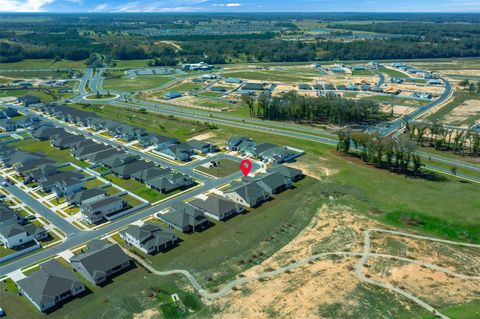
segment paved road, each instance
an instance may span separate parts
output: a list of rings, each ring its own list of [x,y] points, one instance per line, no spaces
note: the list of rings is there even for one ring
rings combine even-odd
[[[115,101],[108,101],[108,104],[140,109],[141,108],[154,112],[195,120],[209,121],[216,124],[237,127],[241,127],[262,132],[267,132],[279,135],[298,138],[322,143],[332,145],[337,145],[336,135],[330,134],[333,138],[319,136],[301,132],[289,131],[285,127],[279,128],[265,127],[263,121],[259,120],[254,121],[238,122],[238,118],[234,116],[215,115],[214,117],[208,112],[174,106],[139,100],[133,100],[136,102],[125,102],[117,100]],[[415,113],[418,117],[445,100],[451,92],[451,87],[448,81],[446,81],[446,87],[443,93],[443,101],[441,97],[426,106],[422,110]],[[455,160],[451,160],[442,157],[441,162],[464,168],[478,170],[475,166]],[[426,168],[451,175],[451,171],[447,169],[442,168],[431,165],[426,165]],[[457,177],[480,183],[480,178],[464,174],[458,173]],[[396,119],[398,129],[402,127],[404,122],[400,119]],[[419,154],[424,158],[427,153],[423,152]],[[394,126],[388,128],[389,130],[394,129]],[[304,128],[305,132],[309,130]],[[237,120],[230,120],[233,118]]]
[[[174,202],[186,200],[197,195],[201,194],[242,177],[242,172],[239,171],[229,176],[217,179],[213,179],[193,171],[194,167],[209,160],[229,159],[238,161],[238,159],[227,154],[221,153],[208,159],[187,165],[179,165],[171,163],[138,151],[133,148],[129,147],[128,151],[160,164],[185,173],[202,181],[203,185],[173,198],[160,203],[107,224],[105,226],[93,231],[80,231],[62,218],[25,193],[15,186],[9,186],[12,193],[51,222],[60,229],[69,234],[67,240],[60,244],[43,250],[0,267],[0,277],[17,269],[22,268],[59,253],[63,251],[83,244],[91,240],[105,235],[120,228],[124,227],[140,219],[144,218],[171,206]],[[87,132],[54,120],[43,118],[55,125],[64,127],[79,134],[83,134],[88,137],[92,137],[113,146],[119,145],[115,142],[97,135],[93,136],[86,134]],[[253,173],[260,168],[259,164],[253,163]],[[21,109],[28,114],[30,111]]]
[[[68,236],[76,234],[81,231],[78,229],[38,201],[25,191],[14,185],[9,185],[6,189],[13,195],[20,199],[24,203],[29,207],[52,223],[56,227],[60,229]],[[6,180],[0,175],[0,182],[4,182]]]
[[[419,118],[447,100],[452,93],[452,88],[449,81],[447,79],[441,78],[441,80],[444,84],[444,90],[440,96],[435,100],[428,104],[424,106],[419,107],[405,116],[396,119],[387,123],[387,127],[379,129],[375,128],[371,128],[369,132],[377,131],[383,136],[387,136],[403,128],[405,120],[409,122],[415,120]]]
[[[205,159],[204,160],[189,162],[182,165],[171,162],[141,151],[133,147],[125,145],[116,141],[102,136],[98,134],[91,134],[72,125],[46,117],[43,117],[44,121],[51,123],[56,126],[61,127],[77,134],[83,135],[86,137],[116,148],[121,148],[132,154],[136,155],[160,165],[180,172],[184,174],[187,174],[200,181],[204,182],[210,179],[209,177],[194,171],[193,168],[213,160],[219,160],[226,159],[239,162],[239,158],[223,153],[219,153]],[[18,108],[22,113],[34,115],[30,110],[23,108]],[[254,163],[253,169],[254,171],[261,167]]]
[[[194,196],[201,194],[225,184],[233,180],[241,177],[242,173],[240,171],[232,175],[224,178],[210,180],[202,186],[199,187],[153,206],[151,206],[145,209],[128,215],[120,219],[107,224],[103,227],[92,231],[88,231],[78,232],[68,237],[66,241],[56,246],[51,247],[4,265],[0,267],[0,277],[9,273],[17,269],[23,268],[66,250],[83,244],[89,241],[103,236],[119,229],[125,227],[134,222],[170,207],[174,203],[178,201],[184,201]]]

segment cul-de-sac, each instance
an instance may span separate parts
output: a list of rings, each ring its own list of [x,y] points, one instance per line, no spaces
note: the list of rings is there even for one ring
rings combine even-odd
[[[328,1],[298,1],[305,12],[284,1],[163,1],[0,1],[0,317],[28,319],[161,318],[444,318],[480,319],[480,15],[463,3],[425,0],[373,7],[366,1],[346,2],[343,7]]]

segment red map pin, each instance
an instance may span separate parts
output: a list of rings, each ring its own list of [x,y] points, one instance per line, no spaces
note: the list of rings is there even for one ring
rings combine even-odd
[[[240,168],[244,175],[245,176],[247,176],[250,172],[252,168],[252,164],[249,160],[245,159],[240,162]]]

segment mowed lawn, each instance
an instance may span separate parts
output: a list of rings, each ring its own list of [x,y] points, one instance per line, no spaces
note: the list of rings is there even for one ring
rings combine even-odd
[[[101,106],[93,105],[86,107],[75,104],[68,105],[70,106],[85,111],[95,112],[98,116],[119,121],[131,125],[144,128],[150,132],[178,138],[180,140],[184,140],[192,137],[200,133],[204,133],[213,129],[213,127],[204,123],[199,121],[194,122],[171,116],[164,116],[158,113],[149,112],[145,113],[140,112],[137,110],[127,109],[122,107],[110,105]]]
[[[86,68],[85,61],[78,61],[62,60],[56,61],[53,59],[26,59],[19,62],[1,63],[0,70],[28,69],[44,69],[51,68],[49,69],[72,68]]]
[[[123,179],[116,176],[112,174],[108,174],[102,177],[110,181],[114,184],[119,186],[147,200],[153,203],[180,192],[180,190],[176,190],[165,194],[161,193],[149,188],[144,184],[140,182],[136,181],[132,179]]]
[[[217,132],[217,140],[221,137],[225,140],[234,135],[245,135],[257,140],[266,141],[280,145],[291,145],[304,150],[308,154],[297,159],[301,164],[318,170],[318,165],[332,172],[322,180],[322,192],[334,195],[335,203],[348,205],[358,212],[385,223],[401,228],[415,230],[425,234],[456,240],[469,241],[480,243],[480,195],[480,184],[463,181],[454,177],[447,176],[445,181],[435,181],[418,178],[411,178],[361,163],[355,158],[339,156],[335,151],[333,147],[313,142],[293,139],[272,134],[251,131],[247,132],[243,129],[230,127]]]
[[[38,141],[32,138],[14,142],[9,145],[14,146],[22,150],[30,152],[42,153],[53,160],[57,161],[58,163],[71,162],[77,165],[82,167],[86,167],[91,164],[84,161],[77,160],[76,158],[71,155],[71,150],[69,149],[60,150],[55,148],[51,146],[49,140],[43,141]]]
[[[230,175],[238,171],[239,171],[239,163],[235,161],[234,161],[226,159],[222,160],[219,160],[219,165],[215,167],[209,167],[199,166],[195,167],[195,169],[201,172],[203,172],[216,177],[219,178],[225,177]]]
[[[224,75],[226,77],[235,77],[240,78],[246,80],[269,81],[291,82],[309,82],[313,80],[315,76],[313,75],[306,75],[302,72],[288,71],[283,71],[273,70],[269,71],[256,70],[254,71],[247,71],[225,72]]]
[[[140,313],[146,309],[158,309],[162,313],[162,304],[171,300],[170,295],[176,292],[188,308],[199,311],[203,306],[199,299],[185,288],[187,283],[183,278],[171,276],[167,277],[152,275],[140,266],[135,266],[130,270],[112,278],[111,282],[103,287],[95,286],[85,281],[78,273],[73,273],[85,283],[90,291],[81,297],[72,299],[47,315],[40,313],[26,297],[20,296],[14,291],[12,281],[0,282],[0,295],[1,305],[9,318],[18,319],[33,319],[46,318],[51,319],[64,318],[132,318],[134,314]],[[4,287],[8,287],[8,291],[5,291]]]
[[[136,91],[150,89],[158,87],[170,81],[174,78],[170,76],[154,75],[143,75],[132,78],[121,78],[105,79],[103,83],[103,88],[106,90]]]
[[[313,179],[307,178],[296,183],[296,187],[282,192],[256,209],[249,209],[246,213],[234,217],[226,221],[215,222],[213,226],[202,232],[187,234],[176,232],[177,236],[182,240],[178,246],[166,252],[160,253],[153,256],[146,255],[131,247],[126,247],[149,260],[158,270],[179,269],[185,269],[192,271],[201,284],[214,288],[220,284],[233,278],[237,273],[258,263],[269,256],[296,236],[309,222],[312,216],[316,211],[319,204],[318,195],[321,190],[320,183]],[[297,205],[300,201],[303,205]]]

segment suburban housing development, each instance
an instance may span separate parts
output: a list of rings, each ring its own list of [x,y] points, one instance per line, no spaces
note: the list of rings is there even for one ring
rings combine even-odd
[[[174,318],[368,318],[457,319],[480,318],[480,75],[480,15],[475,3],[425,0],[397,3],[364,1],[341,3],[329,1],[184,1],[0,1],[0,317],[19,319]]]

